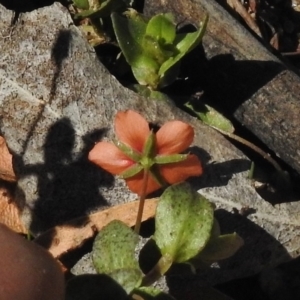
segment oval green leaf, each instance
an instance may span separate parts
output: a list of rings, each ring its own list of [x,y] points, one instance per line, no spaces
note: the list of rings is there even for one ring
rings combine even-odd
[[[118,43],[126,60],[130,66],[134,66],[138,67],[138,64],[144,54],[141,46],[146,30],[147,23],[140,18],[138,14],[135,18],[133,14],[130,18],[127,18],[120,16],[116,13],[112,13],[111,17],[114,30]]]
[[[208,15],[207,15],[198,31],[191,33],[177,34],[175,39],[173,43],[173,47],[177,50],[178,53],[175,56],[171,57],[162,64],[160,69],[158,74],[162,75],[170,68],[175,64],[184,56],[198,45],[201,41],[205,32],[207,26],[208,20]]]
[[[210,238],[214,220],[213,206],[208,200],[198,193],[192,190],[191,186],[187,183],[180,183],[175,185],[168,187],[162,195],[157,207],[155,219],[155,231],[154,238],[163,256],[170,258],[171,257],[174,263],[180,263],[185,262],[198,254],[206,245]]]
[[[160,14],[151,18],[149,22],[148,23],[146,30],[146,35],[150,36],[153,38],[157,41],[158,41],[159,45],[163,46],[167,44],[172,44],[175,38],[176,34],[176,29],[174,23],[170,20],[169,15],[165,16],[164,14]]]
[[[133,230],[120,221],[116,220],[110,223],[101,230],[97,236],[94,242],[92,253],[93,262],[96,270],[99,273],[108,275],[121,285],[126,291],[128,294],[134,287],[139,286],[143,275],[135,258],[135,248],[138,241],[138,235],[132,231]]]
[[[167,59],[173,55],[173,52],[168,49],[164,49],[159,43],[157,40],[152,37],[148,35],[146,35],[143,40],[142,46],[144,55],[145,55],[156,61],[159,66],[160,67]]]
[[[73,0],[74,5],[77,7],[77,8],[86,10],[89,9],[89,1],[87,0]]]
[[[189,103],[184,104],[188,109],[192,110],[201,121],[209,126],[222,130],[229,133],[233,133],[234,131],[234,127],[232,123],[229,120],[216,110],[208,105],[203,105],[203,109],[199,110],[197,110],[194,106]]]
[[[138,58],[136,58],[132,66],[133,75],[134,75],[139,84],[148,86],[150,88],[154,90],[156,90],[158,86],[159,82],[158,70],[159,68],[158,64],[151,58],[147,56],[140,55]]]

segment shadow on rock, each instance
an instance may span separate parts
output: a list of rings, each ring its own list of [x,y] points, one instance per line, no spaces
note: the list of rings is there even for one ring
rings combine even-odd
[[[197,155],[202,164],[203,168],[203,176],[189,179],[188,181],[194,188],[198,190],[202,188],[209,187],[213,187],[226,186],[233,175],[242,172],[244,172],[250,169],[251,162],[246,159],[232,159],[227,161],[221,162],[209,162],[211,159],[210,155],[204,150],[196,146],[189,149],[191,153]]]
[[[63,64],[65,60],[69,57],[70,48],[72,43],[72,35],[70,31],[71,30],[60,30],[57,35],[54,44],[52,45],[51,54],[51,59],[55,67],[55,71],[52,80],[49,103],[50,105],[56,93],[57,85],[59,81],[61,72],[62,72],[63,68]]]
[[[109,300],[122,299],[127,299],[127,295],[124,289],[115,281],[110,277],[104,274],[88,274],[75,277],[67,283],[66,292],[66,300],[92,300],[105,299]]]
[[[195,293],[197,294],[203,286],[219,284],[235,279],[253,275],[267,268],[278,265],[281,262],[288,261],[290,257],[285,248],[273,237],[263,229],[245,217],[238,214],[233,214],[221,209],[215,210],[215,216],[219,223],[221,230],[221,234],[237,232],[243,239],[245,244],[236,254],[229,258],[219,262],[212,268],[198,270],[195,276],[187,266],[178,266],[178,269],[173,271],[168,277],[168,285],[170,289],[170,293],[178,299],[183,299],[184,292]]]
[[[19,14],[20,13],[30,12],[36,9],[51,5],[56,1],[54,0],[0,0],[0,3],[7,9],[12,10]],[[67,4],[67,0],[61,0],[63,1],[58,1],[65,5]]]
[[[205,99],[213,106],[217,109],[229,115],[233,115],[235,111],[242,103],[246,101],[256,92],[283,71],[283,67],[280,63],[271,61],[241,61],[235,60],[231,54],[221,54],[213,57],[208,61],[206,69],[203,73],[201,80]]]
[[[83,138],[85,146],[81,153],[74,157],[73,153],[75,144],[75,132],[69,119],[64,117],[51,126],[47,135],[44,146],[44,162],[36,165],[23,166],[22,175],[35,175],[37,178],[37,190],[38,196],[34,203],[32,210],[33,219],[30,229],[33,233],[43,231],[72,219],[86,215],[93,210],[100,206],[107,205],[106,201],[101,195],[99,190],[101,186],[112,186],[114,180],[113,176],[102,170],[91,163],[87,159],[88,153],[96,142],[101,138],[105,131],[101,130],[90,133]]]

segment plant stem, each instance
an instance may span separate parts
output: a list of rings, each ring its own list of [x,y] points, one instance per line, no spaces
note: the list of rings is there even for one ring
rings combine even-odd
[[[139,207],[138,210],[135,227],[134,230],[137,234],[139,234],[141,223],[143,213],[144,205],[146,197],[146,193],[148,180],[149,176],[149,171],[148,169],[144,169],[143,180],[142,191],[140,195]]]
[[[169,256],[162,256],[155,266],[143,277],[141,286],[148,286],[154,283],[155,282],[167,272],[171,266],[173,262],[173,259]]]
[[[211,126],[213,128],[229,138],[239,142],[240,143],[247,146],[260,155],[270,163],[277,171],[282,172],[284,172],[283,171],[279,164],[267,153],[257,146],[241,137],[238,136],[234,134],[230,133],[218,128]]]

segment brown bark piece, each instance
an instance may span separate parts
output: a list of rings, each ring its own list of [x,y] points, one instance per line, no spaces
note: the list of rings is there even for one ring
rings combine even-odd
[[[7,181],[16,181],[16,176],[13,169],[12,162],[12,156],[9,151],[7,147],[7,145],[4,138],[1,135],[0,138],[0,179]]]
[[[238,13],[244,20],[251,30],[261,37],[262,36],[259,28],[256,23],[252,18],[245,8],[239,0],[227,0],[228,5]]]
[[[110,222],[117,219],[123,222],[129,226],[134,226],[139,205],[139,201],[134,201],[106,209],[90,215],[86,217],[79,218],[60,226],[57,226],[47,231],[36,239],[35,242],[48,249],[49,252],[56,258],[60,257],[61,255],[78,247],[83,244],[84,241],[94,236],[95,233],[99,231]],[[157,203],[157,199],[147,199],[145,204],[142,222],[154,216]]]
[[[27,231],[21,219],[20,215],[20,211],[7,190],[6,188],[0,187],[0,223],[4,224],[16,232],[20,233],[27,234]]]

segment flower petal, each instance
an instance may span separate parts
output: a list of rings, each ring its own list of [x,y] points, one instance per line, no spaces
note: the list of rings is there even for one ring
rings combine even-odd
[[[115,145],[107,142],[100,142],[95,145],[93,149],[89,152],[88,159],[100,167],[114,175],[119,174],[134,164],[134,162],[120,151]]]
[[[189,155],[187,159],[186,160],[181,162],[161,165],[159,165],[160,171],[161,174],[166,181],[170,184],[172,184],[183,181],[192,176],[197,176],[201,175],[203,171],[202,168],[201,164],[197,156],[195,155]]]
[[[117,113],[115,120],[115,132],[118,139],[140,153],[143,151],[144,144],[150,133],[150,131],[148,123],[141,115],[136,112],[131,110],[121,111]]]
[[[192,142],[194,137],[194,130],[190,125],[180,121],[171,121],[166,123],[160,128],[156,134],[157,150],[159,154],[172,154],[179,153],[187,149]]]
[[[129,189],[133,192],[139,195],[141,195],[142,191],[143,179],[144,174],[145,173],[141,172],[138,174],[130,178],[126,179],[126,183],[127,183]],[[146,195],[147,195],[157,190],[161,187],[153,178],[150,173],[149,176],[147,186]]]

